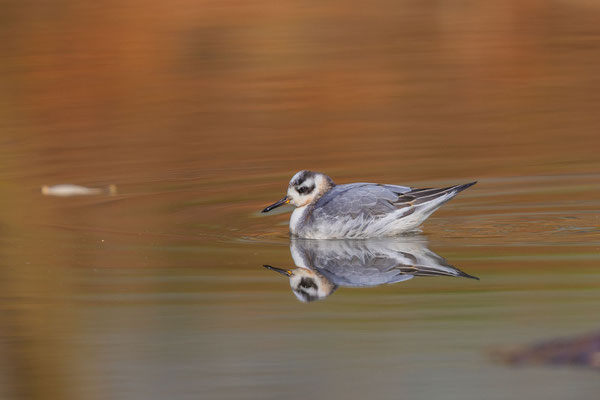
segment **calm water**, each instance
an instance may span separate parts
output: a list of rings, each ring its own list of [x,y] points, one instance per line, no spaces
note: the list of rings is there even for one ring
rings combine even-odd
[[[527,366],[516,368],[494,361],[490,354],[496,350],[599,330],[600,300],[600,26],[600,6],[594,2],[417,2],[333,3],[176,1],[168,3],[128,1],[85,4],[66,0],[47,5],[19,2],[3,7],[0,28],[0,206],[0,397],[8,399],[281,399],[321,398],[504,399],[596,399],[600,388],[597,370],[567,367]],[[326,270],[323,299],[307,303],[298,301],[287,277],[264,268],[296,269],[286,230],[290,210],[261,216],[259,210],[281,197],[292,174],[302,168],[325,171],[337,182],[370,181],[418,186],[435,186],[480,181],[434,214],[418,236],[379,244],[295,245],[299,251],[340,260],[399,252],[452,266],[481,280],[438,276],[380,285],[395,280],[384,273],[365,279],[363,268]],[[95,187],[117,184],[118,195],[69,198],[41,196],[41,185],[71,183]]]

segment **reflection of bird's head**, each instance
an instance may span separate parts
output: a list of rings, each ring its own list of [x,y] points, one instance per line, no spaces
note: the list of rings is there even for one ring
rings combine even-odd
[[[324,299],[334,292],[337,286],[333,285],[329,280],[322,275],[312,270],[304,268],[296,268],[290,278],[290,285],[294,293],[298,299],[303,302],[311,302],[311,301]]]
[[[297,299],[303,302],[309,302],[326,298],[336,290],[337,286],[332,284],[327,278],[315,271],[305,268],[297,268],[293,270],[285,270],[267,265],[263,267],[288,276],[290,280],[290,285],[294,294],[296,295]]]

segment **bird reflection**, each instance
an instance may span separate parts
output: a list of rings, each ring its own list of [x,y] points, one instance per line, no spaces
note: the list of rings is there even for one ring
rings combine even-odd
[[[326,298],[339,287],[369,287],[405,281],[417,276],[449,276],[479,279],[452,266],[443,258],[429,250],[423,238],[386,238],[384,239],[354,240],[322,240],[292,239],[290,247],[292,256],[297,268],[289,270],[266,265],[263,267],[289,277],[291,289],[298,299],[303,302],[309,302]]]

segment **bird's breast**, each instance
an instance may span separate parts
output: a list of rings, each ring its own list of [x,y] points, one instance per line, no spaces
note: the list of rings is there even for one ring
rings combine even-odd
[[[289,223],[290,230],[291,235],[299,235],[299,231],[304,223],[306,219],[306,214],[308,210],[308,206],[301,207],[297,207],[293,212],[290,218],[290,225]]]

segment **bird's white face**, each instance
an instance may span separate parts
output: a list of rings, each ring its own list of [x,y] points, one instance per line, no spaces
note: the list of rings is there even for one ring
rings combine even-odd
[[[265,208],[262,212],[268,212],[275,208],[285,204],[291,204],[297,207],[302,207],[315,202],[319,198],[333,186],[335,185],[329,177],[321,173],[304,170],[295,174],[290,181],[287,192],[285,197],[277,202]]]
[[[313,202],[318,192],[316,184],[323,180],[321,174],[313,173],[308,173],[308,171],[300,171],[291,179],[288,187],[287,196],[291,204],[300,207],[307,205]]]
[[[287,195],[289,202],[297,207],[302,207],[312,203],[316,200],[331,187],[331,179],[325,175],[320,173],[309,171],[300,171],[291,179],[288,188]]]

